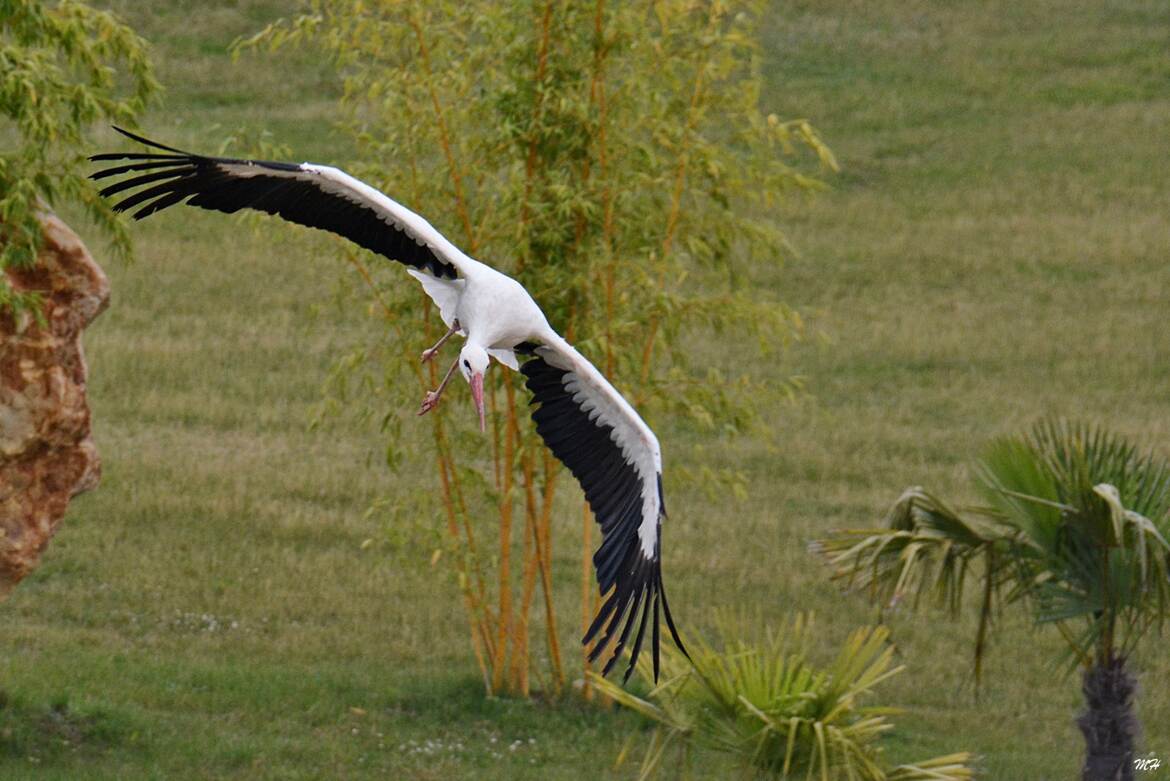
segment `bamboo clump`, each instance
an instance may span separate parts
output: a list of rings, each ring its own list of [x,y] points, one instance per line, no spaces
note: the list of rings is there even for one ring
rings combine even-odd
[[[782,122],[760,113],[755,26],[767,10],[762,0],[706,4],[683,0],[618,5],[601,0],[549,0],[501,6],[485,1],[312,0],[313,11],[265,30],[240,46],[276,48],[291,42],[326,47],[345,79],[343,124],[370,160],[368,178],[430,220],[449,216],[451,236],[465,251],[520,279],[569,341],[578,345],[644,413],[691,418],[698,426],[736,427],[751,417],[742,400],[746,379],[699,376],[676,347],[685,328],[735,326],[743,336],[777,338],[799,332],[799,317],[776,301],[748,301],[731,290],[737,259],[755,248],[774,256],[783,238],[767,214],[779,191],[816,185],[779,160],[797,144],[808,146],[830,168],[833,159],[806,121]],[[558,696],[570,677],[582,679],[584,697],[593,697],[586,662],[580,675],[568,674],[555,595],[553,523],[575,486],[560,490],[561,468],[533,431],[520,375],[490,371],[486,389],[492,419],[487,438],[462,441],[439,407],[430,422],[445,533],[444,556],[459,591],[485,693],[528,696],[539,690]],[[414,319],[398,316],[424,302],[426,344],[435,338],[439,319],[421,292],[403,293],[400,278],[384,284],[354,251],[348,258],[395,338],[388,359],[410,365],[419,392],[435,386],[441,366],[419,366]],[[580,631],[590,624],[600,603],[591,561],[598,542],[589,508],[581,502]],[[387,375],[381,387],[398,396],[402,382]]]

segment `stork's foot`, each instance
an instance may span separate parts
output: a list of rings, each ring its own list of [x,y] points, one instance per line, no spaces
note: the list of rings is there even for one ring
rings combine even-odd
[[[424,397],[418,414],[419,416],[424,415],[437,407],[441,398],[441,394],[436,391],[428,391]]]
[[[461,329],[457,318],[446,333],[430,348],[424,351],[421,356],[421,362],[424,364],[432,359],[439,351],[442,346],[455,334]]]

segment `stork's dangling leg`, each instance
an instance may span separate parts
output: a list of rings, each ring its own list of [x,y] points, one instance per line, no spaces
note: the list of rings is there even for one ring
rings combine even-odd
[[[452,364],[438,388],[432,391],[428,391],[425,396],[418,415],[423,415],[437,407],[441,396],[445,388],[450,381],[459,365],[459,356]]]
[[[455,320],[448,331],[430,348],[423,352],[421,358],[421,362],[425,363],[432,359],[437,354],[439,350],[460,328],[458,320]]]

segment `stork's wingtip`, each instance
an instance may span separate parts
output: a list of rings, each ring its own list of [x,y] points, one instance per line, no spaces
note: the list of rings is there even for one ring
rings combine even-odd
[[[186,156],[190,154],[182,150],[153,141],[119,126],[115,125],[110,125],[114,130],[122,135],[146,146],[151,147]]]
[[[607,677],[620,658],[620,649],[616,649],[602,669],[602,677]],[[623,679],[623,684],[628,676],[628,670],[626,675]]]
[[[133,140],[143,143],[148,143],[143,138],[128,130],[112,123],[111,128],[118,133]]]

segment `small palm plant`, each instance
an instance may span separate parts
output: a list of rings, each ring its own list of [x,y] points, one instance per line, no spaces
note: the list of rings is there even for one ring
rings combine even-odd
[[[883,759],[879,738],[894,726],[885,719],[894,709],[861,706],[858,701],[903,668],[892,666],[894,648],[887,643],[888,631],[882,627],[863,628],[852,633],[833,664],[821,670],[807,659],[808,618],[797,616],[789,633],[771,636],[758,648],[725,637],[722,652],[701,641],[690,641],[692,661],[672,649],[663,658],[664,681],[643,699],[594,674],[592,683],[619,703],[658,723],[645,756],[638,779],[655,777],[671,748],[676,748],[683,773],[688,773],[694,750],[709,750],[722,755],[746,777],[868,781],[953,780],[973,778],[966,753],[958,753],[913,764],[890,767]]]
[[[977,485],[988,506],[956,510],[920,488],[907,489],[889,512],[884,530],[844,531],[813,544],[828,557],[838,579],[867,590],[873,599],[889,605],[909,597],[914,606],[927,596],[959,613],[973,572],[982,574],[977,603],[980,616],[975,643],[975,669],[977,681],[993,614],[999,605],[1019,603],[1030,608],[1037,624],[1055,627],[1067,644],[1070,671],[1080,666],[1086,709],[1077,721],[1087,743],[1082,781],[1131,779],[1138,722],[1134,710],[1135,681],[1126,663],[1138,641],[1170,614],[1170,464],[1097,427],[1047,421],[1026,434],[995,440],[977,466]]]

